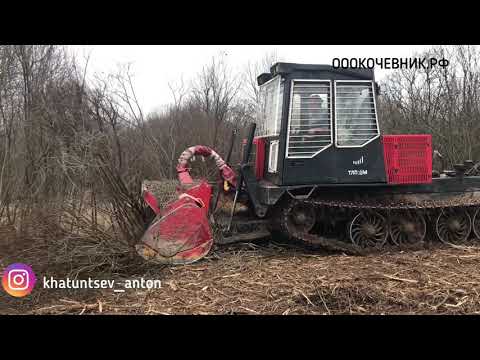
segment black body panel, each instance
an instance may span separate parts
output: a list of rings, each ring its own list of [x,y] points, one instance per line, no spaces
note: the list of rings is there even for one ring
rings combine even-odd
[[[259,202],[268,206],[275,205],[288,192],[297,195],[307,195],[322,198],[368,198],[374,198],[378,196],[396,195],[403,194],[423,194],[431,196],[437,194],[462,193],[480,193],[480,176],[473,176],[462,178],[458,177],[434,178],[431,184],[405,185],[398,185],[382,183],[354,184],[334,184],[314,185],[278,186],[266,181],[260,181],[257,186],[256,193]]]
[[[337,183],[381,183],[386,182],[383,151],[383,147],[380,137],[361,148],[338,148],[331,146],[313,158],[309,159],[295,159],[285,158],[283,164],[283,185],[312,184]]]

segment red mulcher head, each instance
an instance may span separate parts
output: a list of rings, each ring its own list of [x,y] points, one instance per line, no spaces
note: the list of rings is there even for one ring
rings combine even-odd
[[[212,187],[204,180],[195,185],[188,171],[188,161],[195,155],[210,157],[214,159],[223,179],[232,185],[236,186],[236,176],[234,172],[216,152],[205,146],[193,146],[183,152],[179,159],[177,170],[182,189],[188,188],[181,193],[176,200],[167,205],[163,210],[159,208],[157,198],[147,189],[143,189],[144,200],[157,215],[157,216],[149,227],[136,247],[137,251],[144,259],[163,264],[186,264],[194,262],[204,257],[209,251],[213,243],[213,237],[208,218]]]

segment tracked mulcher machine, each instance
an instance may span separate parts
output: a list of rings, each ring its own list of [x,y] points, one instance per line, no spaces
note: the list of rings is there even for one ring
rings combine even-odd
[[[243,159],[234,171],[229,164],[231,149],[225,161],[213,150],[205,146],[193,146],[182,154],[177,168],[180,179],[177,198],[161,210],[150,182],[143,185],[143,197],[156,216],[136,248],[140,255],[156,262],[174,264],[194,262],[206,255],[214,242],[227,243],[271,236],[279,236],[315,247],[322,247],[356,253],[389,245],[406,246],[437,240],[456,245],[473,237],[480,238],[480,164],[470,160],[455,165],[453,170],[432,171],[432,135],[382,135],[377,115],[376,98],[379,89],[371,69],[338,69],[325,65],[277,63],[267,72],[257,77],[260,90],[260,110],[256,123],[250,126],[248,138],[243,141]],[[194,181],[188,173],[189,160],[197,155],[214,159],[222,179],[216,187],[204,180]]]

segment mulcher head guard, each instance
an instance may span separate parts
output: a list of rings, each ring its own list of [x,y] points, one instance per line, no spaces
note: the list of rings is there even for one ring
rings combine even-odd
[[[205,179],[195,183],[189,173],[187,168],[188,162],[195,155],[214,159],[223,179],[234,187],[236,182],[236,176],[234,172],[215,151],[205,146],[195,146],[189,148],[182,153],[177,167],[177,171],[180,182],[177,199],[171,202],[161,210],[156,197],[145,185],[143,189],[143,199],[157,216],[150,225],[136,247],[137,251],[144,259],[163,264],[186,264],[194,262],[207,255],[213,244],[212,232],[208,218],[212,188]]]

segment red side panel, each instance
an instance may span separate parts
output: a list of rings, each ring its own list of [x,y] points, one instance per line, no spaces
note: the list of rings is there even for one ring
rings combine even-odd
[[[385,167],[387,175],[387,182],[391,184],[423,184],[432,182],[432,139],[431,135],[384,135],[382,139],[384,150]]]
[[[143,193],[144,200],[154,212],[156,215],[160,214],[161,211],[159,207],[158,202],[156,198],[150,191],[146,190],[144,190]]]
[[[266,142],[264,138],[255,138],[254,141],[255,146],[256,144],[255,159],[255,165],[256,177],[258,181],[264,177],[265,153],[265,146]]]
[[[253,157],[255,161],[255,171],[257,180],[264,179],[265,156],[265,152],[266,142],[265,138],[256,137],[258,138],[254,138],[252,152],[250,159],[251,162]],[[242,139],[242,155],[246,145],[247,139]]]
[[[205,210],[206,213],[210,212],[209,211],[210,202],[212,193],[212,188],[206,181],[202,181],[200,184],[191,188],[184,192],[189,196],[192,196]]]
[[[208,210],[212,190],[209,184],[203,181],[198,185],[193,187],[181,194],[177,200],[169,204],[148,228],[141,240],[136,246],[137,251],[144,259],[163,264],[185,264],[194,262],[204,257],[209,251],[213,242],[213,237],[208,218]]]

